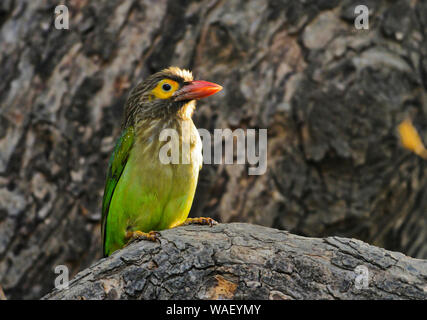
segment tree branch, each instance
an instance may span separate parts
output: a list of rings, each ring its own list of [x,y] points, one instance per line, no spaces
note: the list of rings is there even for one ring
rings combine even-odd
[[[160,243],[138,241],[100,261],[78,274],[70,283],[68,289],[55,290],[42,299],[249,299],[427,299],[427,261],[408,257],[400,253],[388,251],[365,243],[359,240],[336,237],[320,238],[308,238],[291,234],[287,232],[255,225],[241,223],[219,224],[211,228],[203,226],[188,226],[162,231]],[[369,273],[367,287],[363,287],[362,275],[355,271],[358,266],[365,266]]]

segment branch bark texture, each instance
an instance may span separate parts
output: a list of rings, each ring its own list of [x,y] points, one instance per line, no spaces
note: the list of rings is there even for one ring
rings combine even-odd
[[[411,258],[399,253],[389,251],[372,246],[358,240],[336,237],[331,237],[322,239],[301,237],[287,232],[255,225],[239,223],[217,225],[211,228],[198,226],[179,227],[161,232],[161,244],[145,241],[135,242],[79,273],[71,283],[68,289],[55,290],[43,299],[427,299],[427,261]],[[363,265],[368,271],[367,287],[363,287],[363,283],[356,279],[359,275],[356,268]]]

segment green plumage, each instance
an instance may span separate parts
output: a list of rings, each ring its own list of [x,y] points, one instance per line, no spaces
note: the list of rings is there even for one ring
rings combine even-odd
[[[109,161],[107,173],[106,185],[105,185],[103,201],[102,206],[101,235],[103,242],[103,249],[104,255],[107,255],[105,244],[105,230],[107,219],[108,214],[113,193],[120,178],[129,156],[130,151],[133,145],[134,137],[134,130],[132,126],[125,129],[117,140],[116,145],[112,154]]]
[[[171,228],[185,221],[191,208],[197,184],[198,174],[202,161],[200,138],[194,134],[196,130],[191,120],[187,120],[193,128],[192,142],[190,150],[191,159],[189,164],[162,164],[159,158],[160,148],[164,146],[165,142],[156,141],[143,133],[146,122],[141,123],[139,130],[132,134],[132,129],[128,128],[121,136],[113,154],[106,185],[103,208],[103,224],[104,254],[109,255],[116,250],[122,248],[126,243],[125,235],[127,231],[139,231],[146,232]]]

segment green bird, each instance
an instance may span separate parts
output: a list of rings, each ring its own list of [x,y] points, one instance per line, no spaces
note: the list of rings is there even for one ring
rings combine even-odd
[[[104,256],[108,256],[134,239],[141,238],[153,241],[158,239],[158,231],[182,225],[195,223],[212,225],[217,223],[210,218],[187,218],[191,208],[203,159],[201,138],[191,118],[196,105],[196,100],[211,95],[223,89],[220,85],[205,81],[193,81],[192,72],[174,67],[170,67],[152,75],[137,85],[131,92],[126,103],[122,131],[110,158],[102,206],[101,230]],[[180,162],[172,161],[168,163],[162,159],[162,151],[167,157],[176,151],[172,148],[178,146]],[[178,143],[172,144],[172,138],[166,140],[161,136],[171,128],[177,133]],[[169,148],[168,152],[164,153],[165,148]]]

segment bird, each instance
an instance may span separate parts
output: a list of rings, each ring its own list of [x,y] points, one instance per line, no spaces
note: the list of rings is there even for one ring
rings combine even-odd
[[[108,256],[136,239],[159,241],[159,231],[189,224],[215,225],[216,221],[206,217],[188,218],[195,194],[199,172],[203,162],[201,138],[192,120],[192,116],[196,106],[196,100],[210,96],[222,90],[222,86],[208,81],[194,80],[191,71],[175,67],[169,67],[149,76],[132,89],[126,101],[120,135],[117,140],[109,161],[102,204],[101,233],[104,257]],[[161,139],[162,133],[169,129],[176,130],[181,158],[188,161],[168,162],[162,161],[160,153],[172,139]],[[188,141],[189,148],[184,148],[184,141]]]

